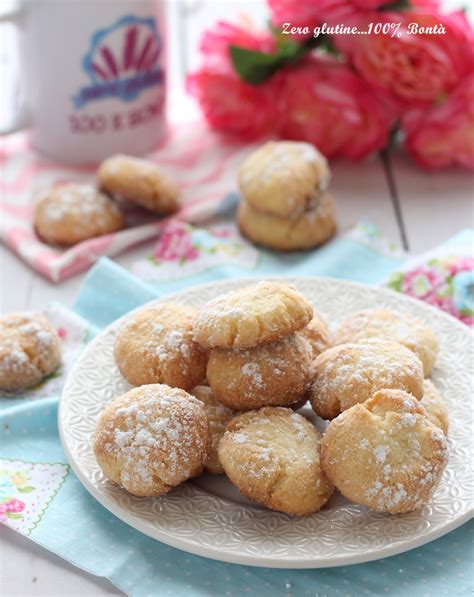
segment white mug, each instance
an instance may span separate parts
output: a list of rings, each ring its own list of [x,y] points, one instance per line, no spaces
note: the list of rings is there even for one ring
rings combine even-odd
[[[33,147],[53,159],[75,164],[96,163],[114,153],[145,154],[157,144],[165,129],[165,51],[164,2],[159,0],[24,0],[11,10],[0,14],[0,21],[14,21],[19,28],[20,85],[23,89],[27,116],[19,113],[6,133],[30,125]]]

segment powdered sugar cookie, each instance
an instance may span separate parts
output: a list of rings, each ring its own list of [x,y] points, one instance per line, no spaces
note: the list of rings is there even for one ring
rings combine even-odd
[[[96,459],[105,476],[134,495],[142,497],[159,496],[201,472],[207,457],[210,441],[207,418],[202,403],[182,390],[164,385],[156,384],[135,388],[109,403],[101,413],[93,440],[93,447]]]
[[[285,218],[265,213],[254,208],[247,201],[243,200],[239,203],[237,218],[239,228],[243,235],[253,242],[271,249],[284,251],[305,250],[321,245],[330,239],[335,233],[337,228],[333,201],[329,193],[323,193],[314,203],[311,209],[304,211],[294,218]]]
[[[313,311],[310,302],[291,286],[280,282],[266,281],[224,294],[210,301],[198,313],[194,326],[194,339],[205,348],[248,348],[278,340],[306,326],[312,318]]]
[[[410,393],[420,400],[423,394],[423,370],[421,362],[415,354],[399,343],[381,339],[372,339],[365,342],[342,344],[325,351],[313,362],[314,376],[309,395],[314,411],[324,419],[332,419],[355,404],[364,402],[378,390],[385,389],[399,389]]]
[[[97,175],[100,188],[109,194],[118,196],[131,202],[136,203],[149,210],[162,214],[174,213],[179,208],[179,189],[172,179],[157,166],[149,161],[125,155],[116,155],[107,159],[100,165]]]
[[[313,315],[313,319],[309,322],[307,326],[300,330],[299,334],[305,338],[311,346],[313,359],[332,346],[332,337],[327,323],[321,314],[314,312]]]
[[[289,409],[267,407],[235,417],[229,424],[226,432],[220,442],[218,452],[220,461],[228,477],[244,496],[274,510],[296,515],[309,515],[321,509],[331,496],[333,488],[320,466],[320,448],[321,436],[317,429],[305,418]]]
[[[59,366],[61,358],[61,350],[60,341],[55,329],[42,314],[30,311],[23,312],[13,312],[0,317],[0,389],[7,390],[21,390],[34,386],[51,373]]]
[[[409,315],[395,312],[388,309],[376,308],[360,311],[349,315],[341,324],[335,334],[335,344],[339,344],[351,342],[357,342],[370,338],[377,337],[397,341],[413,351],[422,361],[425,376],[429,375],[435,362],[438,350],[438,341],[430,327],[418,319]]]
[[[135,386],[154,383],[165,383],[172,386],[187,389],[192,388],[204,379],[207,360],[207,354],[193,339],[192,329],[196,312],[193,308],[174,304],[158,304],[139,311],[128,318],[119,332],[115,341],[114,352],[115,361],[121,373],[129,383]]]
[[[230,408],[243,411],[255,409],[265,406],[287,406],[299,401],[306,392],[311,376],[311,349],[308,342],[298,334],[294,334],[279,341],[246,349],[215,349],[210,351],[207,369],[207,378],[214,394],[218,400]]]
[[[90,185],[72,183],[54,187],[40,197],[35,206],[34,217],[34,228],[39,237],[47,243],[53,245],[70,246],[91,238],[120,230],[124,224],[122,215],[116,204],[105,195]]]
[[[239,185],[241,194],[244,200],[256,210],[275,216],[296,218],[314,207],[319,195],[327,188],[330,177],[329,167],[325,158],[313,145],[304,142],[284,141],[271,141],[263,145],[248,157],[241,167],[239,174]]]
[[[322,441],[322,459],[323,469],[330,480],[343,495],[350,500],[382,512],[401,513],[413,511],[427,503],[438,484],[447,461],[447,444],[443,432],[428,420],[423,406],[411,395],[399,390],[381,390],[363,404],[358,404],[345,411],[329,424]]]
[[[449,427],[448,414],[448,410],[445,402],[441,394],[438,389],[432,381],[428,379],[424,379],[422,405],[425,409],[427,418],[434,424],[440,428],[447,436]]]
[[[190,393],[202,402],[208,419],[211,438],[211,443],[208,456],[205,465],[205,470],[210,473],[215,474],[224,474],[223,468],[219,461],[217,451],[219,442],[225,431],[229,421],[239,413],[221,404],[214,396],[210,387],[201,385],[195,387]]]

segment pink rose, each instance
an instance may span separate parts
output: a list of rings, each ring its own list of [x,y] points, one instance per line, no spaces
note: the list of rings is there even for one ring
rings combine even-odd
[[[273,77],[259,85],[251,85],[241,80],[232,65],[230,54],[230,44],[245,48],[270,53],[276,48],[273,38],[269,33],[249,31],[224,22],[219,22],[214,30],[207,31],[204,35],[201,45],[204,61],[203,66],[186,78],[187,89],[198,101],[210,126],[219,131],[233,134],[245,140],[250,140],[272,132],[278,117],[278,103],[275,99],[278,86],[277,77]]]
[[[444,101],[426,110],[414,109],[405,113],[402,122],[406,135],[405,145],[408,151],[418,164],[427,169],[438,169],[450,166],[461,166],[474,171],[474,74],[464,80]]]
[[[167,227],[161,236],[154,250],[154,255],[158,260],[169,261],[177,261],[181,260],[186,261],[195,260],[199,255],[199,251],[193,246],[191,233],[186,229],[185,225],[178,223],[173,223]]]
[[[274,39],[270,32],[253,29],[246,29],[224,21],[218,21],[213,28],[205,31],[201,39],[200,46],[200,50],[205,57],[206,63],[221,61],[228,64],[230,59],[229,50],[229,46],[232,45],[252,50],[270,53],[274,52],[276,48]]]
[[[450,91],[471,71],[474,57],[474,36],[464,14],[460,12],[443,15],[430,8],[421,8],[400,12],[384,12],[376,14],[376,21],[384,25],[400,25],[396,35],[375,34],[367,35],[344,35],[336,42],[339,47],[349,54],[349,58],[362,76],[377,89],[387,93],[403,106],[414,106],[425,107],[443,98]],[[413,24],[418,27],[432,27],[441,25],[445,27],[447,33],[409,33]],[[366,27],[366,19],[358,25]]]
[[[283,112],[282,116],[281,135],[286,138],[307,141],[315,145],[328,158],[340,156],[355,160],[365,157],[371,153],[384,147],[388,140],[391,117],[367,86],[350,68],[333,60],[317,59],[308,57],[295,67],[286,70],[282,92]]]
[[[204,67],[187,77],[187,89],[199,102],[208,123],[212,128],[221,132],[232,134],[244,140],[252,140],[260,136],[268,134],[274,130],[278,115],[278,103],[276,99],[278,91],[275,79],[270,79],[259,85],[251,85],[241,80],[236,73],[230,72],[223,73]]]

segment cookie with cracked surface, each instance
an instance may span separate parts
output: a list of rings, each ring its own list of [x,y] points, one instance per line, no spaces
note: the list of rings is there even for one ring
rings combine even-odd
[[[271,141],[264,144],[249,156],[241,166],[238,177],[241,196],[255,209],[268,214],[281,217],[297,217],[313,207],[320,194],[326,190],[330,179],[330,173],[327,161],[323,155],[312,145],[304,142],[284,141]]]
[[[410,315],[383,308],[376,308],[360,311],[349,315],[340,325],[335,333],[334,343],[339,344],[351,342],[357,342],[370,338],[384,338],[399,342],[414,352],[420,359],[423,364],[424,375],[429,376],[435,362],[438,351],[438,341],[434,333],[426,323]]]
[[[210,301],[199,310],[194,325],[194,339],[205,348],[249,348],[279,340],[306,326],[312,318],[313,310],[308,300],[290,285],[275,281],[263,281],[257,284],[223,294]]]
[[[163,303],[142,309],[127,318],[117,335],[114,347],[114,357],[121,374],[131,384],[135,386],[147,384],[162,383],[188,390],[201,383],[205,376],[207,360],[207,353],[193,339],[193,324],[196,313],[194,308],[180,305]]]
[[[260,408],[264,406],[289,406],[298,403],[295,408],[300,408],[301,400],[307,391],[311,378],[311,349],[308,342],[298,334],[293,334],[279,341],[246,349],[214,349],[210,351],[207,369],[207,378],[214,394],[220,402],[235,410],[246,411]]]
[[[61,347],[59,337],[55,329],[42,313],[30,311],[12,312],[0,317],[0,389],[10,391],[17,391],[29,388],[37,384],[44,378],[50,374],[59,366],[61,359]]]
[[[333,487],[322,470],[320,460],[321,434],[307,419],[289,409],[267,407],[259,410],[246,413],[236,417],[229,423],[227,430],[220,442],[218,452],[220,461],[228,477],[244,496],[270,509],[295,515],[309,515],[321,509],[331,496]]]
[[[224,470],[219,461],[217,452],[219,441],[225,432],[227,425],[231,419],[238,415],[239,413],[225,406],[218,401],[213,394],[211,388],[207,386],[199,385],[192,389],[190,393],[203,403],[208,420],[211,437],[211,443],[208,456],[205,465],[205,470],[212,474],[223,474]]]
[[[179,189],[173,180],[155,164],[143,159],[119,154],[106,159],[100,166],[97,173],[98,183],[101,189],[107,193],[137,204],[151,211],[161,214],[169,214],[175,212],[179,207]]]
[[[421,403],[426,411],[426,415],[430,421],[441,429],[445,435],[448,435],[449,423],[447,406],[437,386],[430,379],[424,379],[423,396]]]
[[[255,208],[246,200],[240,200],[237,215],[237,221],[239,228],[243,235],[253,242],[271,249],[285,251],[307,250],[319,246],[333,237],[337,229],[334,205],[332,198],[328,193],[324,193],[314,201],[312,207],[302,212],[294,218],[287,218],[266,213]]]
[[[201,402],[184,391],[161,384],[153,384],[135,388],[109,403],[100,414],[93,440],[93,448],[96,459],[105,476],[135,496],[148,497],[163,495],[173,488],[202,472],[208,453],[210,442],[208,423],[204,408]]]
[[[323,419],[332,419],[355,404],[364,402],[377,391],[383,389],[397,389],[406,391],[420,400],[423,394],[423,370],[421,362],[414,353],[399,343],[381,339],[372,339],[365,342],[342,344],[329,349],[317,357],[313,363],[313,380],[308,394],[314,411]]]
[[[123,228],[124,224],[123,217],[116,203],[91,185],[71,183],[63,185],[56,186],[41,195],[35,204],[33,222],[35,232],[48,245],[71,246],[88,239],[117,231]]]
[[[364,403],[356,405],[345,411],[330,423],[323,437],[321,454],[323,469],[330,480],[347,499],[378,511],[390,513],[404,513],[416,510],[428,503],[440,480],[447,461],[447,443],[443,432],[429,421],[422,404],[409,394],[400,390],[380,390]]]

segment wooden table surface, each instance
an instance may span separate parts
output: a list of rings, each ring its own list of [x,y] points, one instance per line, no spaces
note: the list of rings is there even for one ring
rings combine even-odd
[[[387,238],[400,246],[404,245],[414,254],[432,248],[463,228],[474,225],[473,184],[472,174],[454,170],[438,173],[427,173],[415,167],[402,152],[396,152],[388,162],[377,157],[363,164],[353,164],[341,161],[332,164],[333,174],[332,191],[337,203],[341,230],[362,219],[376,224]],[[62,596],[122,595],[109,582],[80,571],[63,560],[8,529],[0,526],[0,593],[2,597],[39,595]],[[266,11],[260,1],[237,2],[232,0],[207,1],[192,0],[182,3],[171,0],[168,5],[168,22],[171,29],[171,87],[175,109],[188,109],[187,101],[181,98],[183,73],[198,64],[199,58],[196,49],[200,32],[221,17],[229,20],[242,13],[250,14],[261,20]],[[0,251],[0,311],[37,308],[54,299],[71,305],[83,278],[81,274],[58,285],[50,283],[29,268],[2,245]],[[126,267],[151,248],[149,243],[118,257],[117,261]]]

